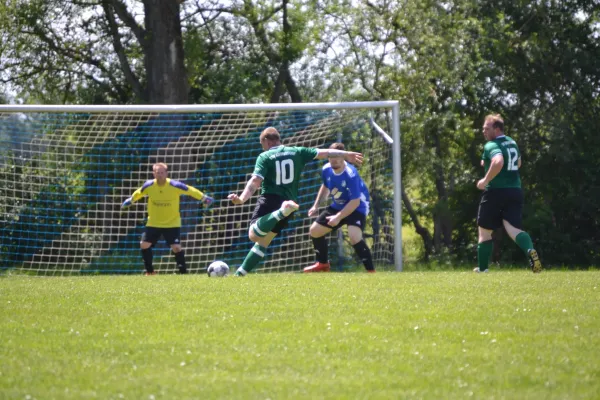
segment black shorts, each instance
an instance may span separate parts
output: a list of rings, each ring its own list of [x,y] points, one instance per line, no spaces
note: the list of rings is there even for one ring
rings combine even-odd
[[[506,219],[514,228],[522,229],[522,215],[524,202],[523,197],[523,191],[519,188],[498,188],[496,189],[487,189],[483,192],[480,203],[478,212],[477,221],[478,226],[489,230],[493,230],[502,227],[502,221]]]
[[[257,204],[252,215],[250,225],[254,224],[258,219],[279,209],[284,201],[288,200],[278,195],[270,194],[260,195]],[[287,227],[289,220],[293,213],[279,221],[271,231],[272,232],[278,234],[285,228]]]
[[[141,240],[145,242],[149,242],[155,245],[162,236],[166,242],[169,246],[175,244],[180,244],[180,227],[172,228],[164,228],[152,227],[146,226],[144,233],[142,235]]]
[[[331,229],[335,231],[344,225],[350,225],[359,227],[363,231],[365,226],[366,220],[366,216],[358,211],[356,210],[349,215],[342,219],[339,224],[334,227],[328,225],[327,217],[336,215],[340,211],[329,206],[320,214],[316,221],[316,223]]]

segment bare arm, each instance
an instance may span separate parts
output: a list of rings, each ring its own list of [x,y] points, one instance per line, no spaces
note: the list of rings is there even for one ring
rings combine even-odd
[[[335,216],[327,217],[328,221],[328,225],[334,227],[338,225],[341,221],[343,219],[355,211],[360,204],[360,199],[358,198],[350,201],[345,205],[343,209],[339,211]]]
[[[363,155],[360,153],[353,152],[335,149],[318,149],[316,159],[322,160],[322,159],[339,157],[340,158],[344,158],[344,160],[349,162],[355,165],[360,167],[363,162]]]
[[[314,203],[315,208],[316,207],[318,207],[322,200],[328,196],[329,194],[329,190],[326,186],[322,184],[320,188]]]
[[[338,213],[340,220],[346,217],[355,211],[360,204],[360,199],[357,198],[350,201],[346,204],[342,210]]]
[[[314,216],[318,211],[319,204],[320,204],[323,199],[329,195],[329,190],[326,186],[322,184],[319,190],[314,203],[311,209],[309,210],[308,215],[310,216]]]
[[[235,204],[242,204],[248,200],[260,187],[263,179],[255,175],[248,181],[243,193],[239,196],[233,193],[228,195],[228,199],[229,199]]]
[[[502,155],[498,154],[492,158],[490,166],[484,178],[477,183],[477,187],[482,190],[486,188],[484,187],[501,172],[504,163],[504,159]]]

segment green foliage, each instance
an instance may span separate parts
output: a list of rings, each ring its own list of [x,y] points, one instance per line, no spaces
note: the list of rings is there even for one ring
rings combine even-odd
[[[593,200],[600,193],[600,183],[597,178],[599,141],[591,122],[597,120],[600,110],[599,88],[600,70],[596,61],[600,55],[600,42],[594,22],[599,16],[591,1],[574,1],[563,3],[520,4],[509,2],[483,4],[480,11],[487,25],[495,27],[486,32],[485,41],[489,42],[487,57],[493,61],[489,73],[493,86],[497,88],[497,95],[486,98],[487,106],[493,106],[505,116],[509,134],[515,138],[521,147],[524,163],[522,170],[526,198],[525,225],[535,239],[542,255],[552,263],[588,265],[597,263],[599,259],[595,250],[600,242],[598,234],[598,209]],[[493,8],[495,13],[485,13]]]
[[[190,79],[190,103],[256,103],[268,98],[271,89],[268,75],[264,71],[265,56],[258,47],[256,40],[240,19],[226,19],[214,21],[212,30],[201,29],[194,26],[186,32],[185,41],[185,51],[187,59],[187,66]]]
[[[591,130],[599,112],[600,75],[599,58],[598,10],[590,0],[563,3],[495,2],[474,3],[469,1],[446,3],[419,0],[394,3],[382,0],[365,3],[325,2],[326,13],[333,22],[326,29],[328,37],[336,37],[334,61],[319,60],[320,65],[330,65],[325,98],[396,98],[401,102],[403,180],[417,217],[427,226],[449,226],[452,239],[436,250],[440,256],[447,252],[472,260],[476,238],[475,218],[479,194],[473,185],[483,174],[479,161],[483,144],[480,130],[485,114],[499,112],[506,118],[507,132],[517,140],[523,153],[522,173],[526,197],[525,228],[531,232],[546,263],[589,265],[598,262],[598,209],[591,205],[598,192],[596,139]],[[521,262],[523,257],[513,244],[505,244],[502,262]],[[327,80],[316,74],[314,81],[318,88]]]

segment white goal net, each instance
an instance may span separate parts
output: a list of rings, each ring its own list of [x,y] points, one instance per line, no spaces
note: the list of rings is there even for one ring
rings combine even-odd
[[[204,209],[198,200],[185,196],[181,198],[181,239],[190,273],[204,272],[211,261],[223,260],[233,267],[239,266],[252,245],[247,235],[249,221],[258,196],[238,207],[226,200],[229,193],[240,193],[248,180],[261,149],[258,136],[265,127],[274,126],[281,132],[283,145],[326,148],[333,142],[342,141],[348,150],[364,152],[365,161],[359,172],[369,188],[372,198],[365,235],[377,266],[387,265],[390,269],[401,269],[400,168],[397,102],[289,104],[244,106],[32,106],[0,106],[0,271],[23,271],[44,274],[140,273],[144,269],[138,244],[146,221],[146,201],[142,200],[125,212],[120,211],[120,204],[152,176],[152,165],[160,161],[169,165],[169,177],[193,186],[216,199],[212,208]],[[257,267],[257,272],[299,271],[316,260],[308,231],[313,220],[307,216],[321,183],[320,172],[324,162],[315,160],[306,166],[300,185],[299,210],[287,228],[270,245],[265,262]],[[331,238],[332,268],[357,264],[350,243]],[[158,273],[172,273],[177,271],[173,256],[165,242],[159,242],[154,250],[154,266]],[[385,130],[396,140],[386,140]],[[349,247],[344,252],[336,246]]]

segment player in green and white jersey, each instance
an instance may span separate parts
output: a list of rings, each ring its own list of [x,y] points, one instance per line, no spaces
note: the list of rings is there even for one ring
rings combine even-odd
[[[260,188],[260,196],[250,222],[249,235],[250,240],[255,243],[242,264],[236,272],[236,276],[244,276],[253,269],[265,257],[266,249],[276,235],[286,228],[290,215],[299,208],[296,203],[300,178],[305,165],[314,159],[320,160],[333,157],[340,157],[358,166],[362,164],[363,154],[335,149],[321,149],[301,147],[289,147],[282,144],[279,132],[273,127],[268,127],[260,134],[260,142],[264,152],[257,157],[254,171],[243,192],[239,195],[232,193],[227,197],[236,205],[243,204]]]
[[[478,272],[488,272],[489,261],[493,246],[492,234],[494,230],[503,226],[508,234],[524,252],[534,273],[541,272],[542,268],[541,262],[528,233],[522,230],[523,196],[519,171],[521,164],[521,156],[516,142],[511,138],[504,135],[504,122],[499,114],[486,116],[483,128],[483,135],[487,141],[485,145],[481,163],[485,170],[485,177],[477,182],[477,188],[484,191],[480,202],[477,220],[478,228],[478,266],[473,271]]]

